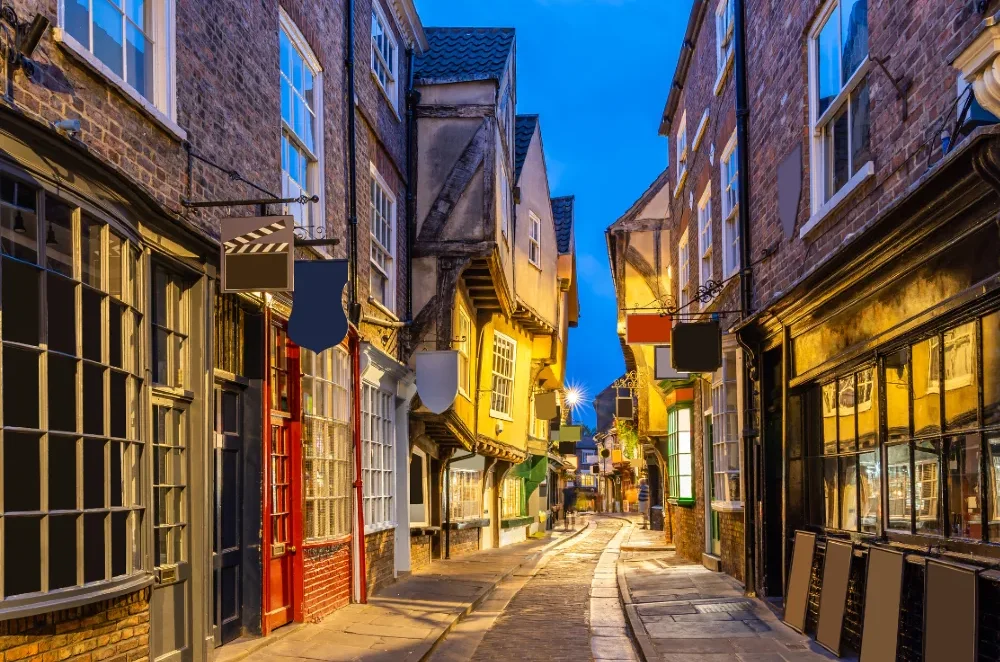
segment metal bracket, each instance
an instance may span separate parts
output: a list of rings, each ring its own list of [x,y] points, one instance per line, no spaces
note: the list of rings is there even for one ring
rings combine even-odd
[[[903,76],[896,78],[892,76],[884,64],[892,57],[888,55],[882,58],[871,57],[871,60],[878,65],[885,74],[896,90],[897,94],[897,98],[901,101],[902,107],[902,122],[907,121],[908,115],[908,107],[907,94],[911,87],[912,83]]]
[[[195,201],[184,199],[180,202],[184,207],[191,208],[210,208],[240,206],[257,206],[273,204],[283,204],[294,203],[305,204],[319,201],[318,195],[309,196],[302,195],[289,198],[269,198],[234,200],[208,201]]]

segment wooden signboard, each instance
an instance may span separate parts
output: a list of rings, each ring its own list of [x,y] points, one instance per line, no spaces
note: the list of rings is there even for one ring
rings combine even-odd
[[[973,662],[977,661],[978,626],[978,568],[928,559],[925,571],[924,622],[924,662]]]
[[[869,549],[865,595],[864,618],[860,662],[879,662],[896,660],[903,576],[905,561],[904,555],[899,551],[873,547]]]
[[[805,628],[808,603],[808,593],[816,541],[815,534],[796,530],[792,561],[785,603],[784,623],[801,633],[805,633]]]
[[[853,555],[853,545],[849,542],[828,539],[825,554],[819,616],[816,637],[817,642],[839,657],[840,653],[840,644],[847,599],[848,585]]]

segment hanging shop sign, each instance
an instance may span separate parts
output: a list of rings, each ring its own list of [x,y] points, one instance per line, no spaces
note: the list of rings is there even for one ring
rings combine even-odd
[[[599,474],[600,472],[600,466],[597,464],[593,464],[591,467],[591,472],[594,474]]]
[[[574,425],[565,425],[560,428],[559,442],[577,442],[581,440],[582,436],[582,427]]]
[[[689,375],[680,372],[674,369],[672,363],[670,346],[657,346],[654,350],[654,379],[657,381],[677,379],[688,379]]]
[[[534,396],[535,410],[535,418],[539,420],[549,420],[557,417],[557,395],[555,391],[540,392]]]
[[[227,293],[246,292],[291,292],[294,288],[294,220],[292,216],[265,216],[261,217],[232,217],[224,220],[221,227],[221,278],[222,290]]]
[[[631,313],[626,315],[626,344],[631,345],[665,345],[671,343],[672,323],[671,316],[659,313]]]
[[[568,441],[559,441],[558,449],[560,455],[574,455],[576,451],[576,442]]]
[[[294,262],[295,281],[299,284],[294,295],[292,311],[288,323],[288,337],[298,345],[317,353],[338,345],[344,340],[348,331],[348,322],[342,303],[342,294],[348,280],[348,260],[306,260]]]
[[[458,351],[453,350],[422,352],[416,354],[416,378],[417,392],[423,405],[434,414],[441,414],[448,410],[452,405],[458,393],[459,357]]]
[[[708,322],[687,322],[679,323],[674,327],[671,357],[674,370],[684,373],[713,373],[722,366],[722,336],[720,323],[716,321]]]

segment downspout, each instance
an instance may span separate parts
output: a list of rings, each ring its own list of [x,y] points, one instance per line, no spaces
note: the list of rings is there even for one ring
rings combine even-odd
[[[750,227],[749,144],[749,111],[747,69],[745,0],[735,0],[734,33],[734,72],[736,91],[736,106],[738,165],[738,211],[740,231],[740,283],[741,307],[744,319],[749,317],[753,308],[752,255]],[[744,370],[743,408],[745,413],[742,434],[744,465],[744,537],[745,541],[744,578],[746,593],[753,596],[756,592],[755,554],[756,544],[756,496],[754,488],[754,453],[758,432],[755,428],[752,371],[746,367],[755,360],[754,352],[737,332],[736,339],[745,352]]]
[[[349,231],[349,244],[350,283],[348,312],[350,321],[357,326],[361,316],[361,307],[358,297],[358,235],[356,145],[356,114],[355,101],[356,97],[355,76],[355,0],[349,0],[347,5],[346,24],[348,38],[347,43],[347,53],[345,65],[347,73],[347,105],[348,109],[347,124],[348,169]]]
[[[406,313],[406,323],[411,324],[413,320],[413,276],[412,257],[415,238],[416,220],[417,165],[416,161],[417,147],[417,128],[415,111],[420,99],[420,93],[414,89],[415,72],[414,67],[415,59],[413,47],[407,50],[409,81],[406,116],[407,128],[407,183],[406,206],[406,232],[407,258],[406,281],[407,290]]]
[[[360,339],[356,331],[352,331],[351,337],[352,359],[354,371],[355,396],[353,406],[353,414],[355,423],[353,433],[355,464],[355,476],[354,487],[356,491],[355,503],[357,504],[357,529],[356,542],[358,550],[359,585],[359,602],[363,604],[367,602],[367,584],[366,553],[364,532],[365,528],[363,504],[364,500],[362,473],[361,404],[360,392],[361,382],[360,359]]]

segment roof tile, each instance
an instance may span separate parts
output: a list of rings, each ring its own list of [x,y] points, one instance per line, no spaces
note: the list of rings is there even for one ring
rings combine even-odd
[[[575,196],[564,196],[562,197],[552,198],[551,202],[554,221],[556,228],[558,250],[560,254],[570,253],[572,241],[574,218]]]
[[[425,28],[429,49],[415,61],[415,79],[417,84],[425,84],[487,80],[501,81],[514,43],[515,35],[514,28]]]
[[[538,115],[517,115],[515,123],[515,181],[519,180],[523,165],[538,123]]]

